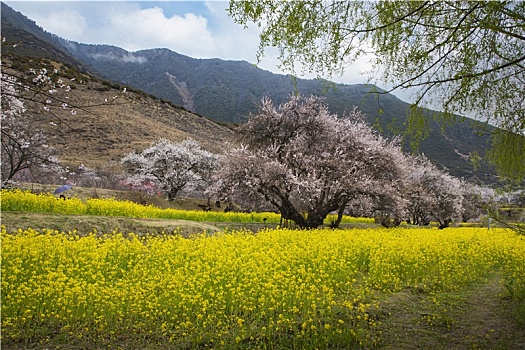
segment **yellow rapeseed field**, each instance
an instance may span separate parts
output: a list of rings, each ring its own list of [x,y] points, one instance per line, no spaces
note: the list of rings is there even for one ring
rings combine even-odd
[[[247,232],[228,232],[211,236],[201,235],[186,239],[175,236],[124,237],[118,232],[80,236],[73,232],[23,230],[10,234],[3,228],[1,233],[2,245],[1,285],[2,299],[2,342],[45,342],[54,337],[102,339],[110,343],[119,339],[125,334],[134,334],[150,339],[161,338],[172,343],[174,348],[294,348],[298,349],[347,348],[370,344],[381,337],[376,331],[380,326],[380,320],[370,316],[372,310],[378,310],[386,296],[411,286],[429,294],[458,290],[497,274],[508,287],[509,296],[516,298],[525,298],[525,239],[503,229],[453,228],[445,230],[426,229],[268,230],[254,234]]]
[[[276,224],[280,222],[280,215],[272,212],[253,212],[249,213],[237,212],[208,212],[200,210],[163,209],[150,205],[143,205],[128,201],[117,200],[109,198],[91,198],[85,201],[75,198],[63,200],[48,193],[35,194],[28,191],[14,190],[10,191],[1,190],[1,211],[8,211],[31,212],[92,215],[132,217],[188,220],[202,222],[240,222],[271,223]],[[345,216],[341,223],[371,223],[375,220],[368,218],[354,218]]]

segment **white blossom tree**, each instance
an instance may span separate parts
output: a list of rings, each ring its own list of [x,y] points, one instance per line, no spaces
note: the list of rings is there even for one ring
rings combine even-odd
[[[50,125],[57,128],[56,132],[75,131],[62,116],[64,112],[78,117],[94,113],[94,108],[114,103],[126,90],[120,91],[111,98],[98,102],[87,102],[80,96],[73,93],[75,87],[85,84],[82,80],[78,81],[75,77],[64,78],[65,71],[56,68],[49,61],[36,59],[30,62],[36,66],[26,69],[13,68],[11,60],[7,58],[6,62],[2,62],[0,75],[2,112],[1,116],[2,152],[2,186],[4,186],[22,172],[28,172],[42,174],[46,172],[60,172],[67,171],[53,156],[54,150],[47,143],[46,134],[41,126]],[[2,37],[2,48],[11,48],[22,47],[24,43],[11,43]]]
[[[461,186],[462,186],[461,191],[463,197],[462,206],[462,222],[474,221],[479,220],[482,214],[483,205],[483,201],[481,193],[483,189],[473,184],[463,180],[460,180]]]
[[[169,201],[173,201],[181,190],[189,186],[200,186],[203,182],[207,182],[213,167],[217,160],[216,155],[203,149],[199,143],[192,139],[187,139],[179,143],[174,143],[163,138],[159,142],[139,153],[135,152],[130,153],[122,159],[122,163],[128,173],[132,175],[136,181],[155,181],[166,193]]]
[[[436,220],[439,224],[440,229],[448,227],[452,221],[461,219],[463,211],[463,186],[460,180],[440,170],[423,156],[416,158],[408,178],[408,184],[406,194],[409,202],[408,209],[408,214],[412,223],[422,225],[429,224],[431,220]]]
[[[34,124],[34,119],[24,115],[26,111],[24,103],[17,95],[17,85],[15,79],[2,78],[1,81],[1,88],[2,92],[1,99],[2,106],[1,117],[1,177],[2,187],[4,187],[12,181],[16,175],[25,170],[32,171],[43,168],[60,168],[57,159],[53,156],[54,152],[53,148],[48,145],[45,134]]]
[[[221,165],[216,176],[215,190],[220,198],[227,198],[241,204],[269,204],[286,219],[294,221],[301,228],[319,227],[329,213],[337,211],[340,217],[351,200],[362,193],[380,200],[385,205],[397,206],[401,201],[401,189],[405,158],[394,142],[389,142],[375,133],[355,109],[343,119],[331,114],[319,98],[313,96],[306,98],[292,95],[288,101],[276,108],[270,99],[263,98],[258,113],[249,117],[249,121],[240,127],[241,145],[230,149],[221,160]]]

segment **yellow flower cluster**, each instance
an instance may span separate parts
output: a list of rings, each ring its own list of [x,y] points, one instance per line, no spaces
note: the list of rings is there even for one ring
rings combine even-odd
[[[263,231],[255,235],[247,232],[232,232],[186,239],[174,236],[139,237],[133,235],[125,238],[118,232],[100,236],[96,234],[80,237],[74,232],[21,230],[10,235],[2,228],[2,341],[21,341],[55,331],[62,337],[100,337],[106,339],[126,333],[153,334],[173,341],[173,347],[194,347],[235,348],[239,346],[313,349],[333,346],[347,348],[365,343],[372,338],[379,321],[369,315],[370,309],[380,307],[381,297],[403,288],[414,286],[430,293],[454,290],[484,278],[497,269],[521,294],[525,289],[525,239],[507,231],[466,228],[453,228],[443,231],[424,229],[369,229],[300,231],[283,229]]]
[[[1,190],[1,211],[8,211],[31,212],[69,213],[68,214],[85,214],[85,206],[81,200],[76,198],[65,200],[60,199],[52,195],[46,193],[40,194],[36,194],[29,191],[22,191],[17,189],[15,190]]]
[[[200,210],[187,210],[163,209],[150,205],[146,206],[129,201],[124,201],[107,198],[100,199],[92,198],[84,202],[76,198],[62,200],[50,194],[35,194],[28,191],[15,190],[11,191],[1,190],[1,211],[41,212],[68,214],[78,214],[108,216],[117,216],[143,218],[154,218],[188,220],[202,222],[254,222],[261,223],[265,222],[275,224],[280,222],[280,215],[272,212],[253,213],[229,212],[208,212]],[[366,218],[343,217],[342,223],[372,223],[374,219]]]

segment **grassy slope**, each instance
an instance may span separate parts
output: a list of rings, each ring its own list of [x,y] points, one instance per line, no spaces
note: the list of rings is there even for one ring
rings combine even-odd
[[[40,66],[48,67],[48,71],[59,69],[59,76],[67,85],[71,84],[74,88],[68,95],[71,106],[75,106],[76,115],[59,107],[52,108],[53,116],[46,114],[40,117],[36,125],[45,132],[48,143],[54,149],[59,160],[73,169],[81,164],[92,168],[118,171],[121,159],[127,154],[136,150],[140,151],[163,138],[176,142],[189,138],[195,139],[206,149],[215,153],[220,153],[226,143],[230,142],[236,134],[231,129],[166,102],[137,91],[122,93],[117,86],[101,81],[89,75],[65,68],[58,62],[47,60],[37,62],[30,59],[16,56],[8,57],[1,56],[4,63],[2,71],[19,76],[21,71]],[[41,116],[42,105],[25,101],[26,115]]]

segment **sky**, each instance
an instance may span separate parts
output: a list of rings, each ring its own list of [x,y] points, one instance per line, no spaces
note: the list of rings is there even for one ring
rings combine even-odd
[[[195,58],[219,58],[225,60],[242,60],[255,64],[259,41],[260,30],[255,24],[246,28],[235,23],[227,14],[228,1],[58,1],[16,1],[5,1],[5,3],[34,21],[45,30],[66,39],[87,44],[107,44],[117,46],[129,51],[157,48],[167,48],[178,53]],[[362,59],[346,69],[343,75],[330,79],[336,83],[353,84],[366,83],[368,78],[365,72],[371,69],[367,59]],[[276,73],[284,73],[279,67],[276,49],[267,48],[264,56],[258,67]],[[410,98],[406,93],[401,91],[394,94],[407,102]],[[312,75],[303,78],[316,78]]]

